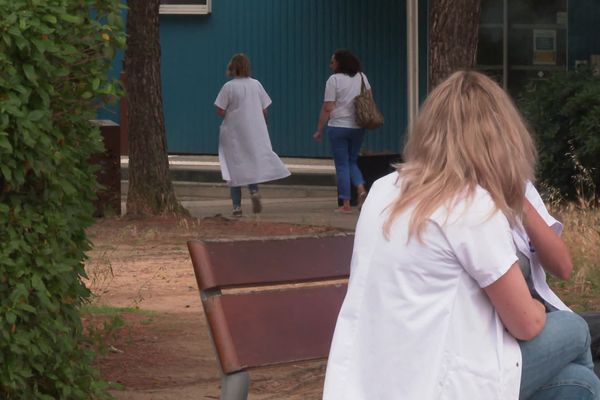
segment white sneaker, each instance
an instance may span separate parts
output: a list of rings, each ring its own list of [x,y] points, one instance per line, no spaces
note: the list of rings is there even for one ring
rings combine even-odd
[[[232,216],[235,217],[241,217],[242,215],[242,211],[241,207],[234,207],[232,212]]]

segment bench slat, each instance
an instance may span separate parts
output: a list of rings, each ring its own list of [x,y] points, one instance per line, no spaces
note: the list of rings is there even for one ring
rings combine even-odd
[[[349,273],[353,242],[353,235],[338,235],[338,236],[277,239],[239,241],[231,242],[194,240],[187,243],[192,260],[198,285],[201,290],[223,287],[328,279],[347,277]]]
[[[337,284],[280,290],[208,297],[204,302],[204,308],[218,352],[223,372],[228,374],[248,368],[327,357],[337,317],[347,289],[347,284]]]

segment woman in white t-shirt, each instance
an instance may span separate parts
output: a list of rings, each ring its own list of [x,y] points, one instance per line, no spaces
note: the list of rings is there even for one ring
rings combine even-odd
[[[320,141],[325,124],[327,123],[327,135],[329,139],[336,170],[338,193],[338,197],[343,205],[334,211],[344,213],[350,213],[351,185],[356,186],[358,195],[359,209],[368,194],[365,189],[363,176],[357,164],[358,156],[365,134],[365,130],[356,124],[353,100],[361,91],[361,82],[364,81],[367,90],[371,90],[367,77],[361,70],[360,62],[354,54],[345,48],[337,51],[331,57],[330,68],[333,73],[326,82],[324,101],[320,113],[317,128],[313,135],[314,140]]]
[[[242,216],[241,200],[242,200],[241,186],[248,185],[251,196],[253,213],[261,213],[262,206],[258,183],[280,179],[289,176],[290,173],[278,156],[273,152],[266,123],[267,109],[271,103],[271,99],[259,81],[251,78],[251,66],[250,61],[246,55],[240,53],[233,56],[227,66],[227,75],[232,77],[221,89],[214,103],[218,115],[222,117],[224,122],[220,125],[218,154],[223,178],[230,187],[230,191],[233,207],[232,215],[237,218]]]
[[[439,85],[424,103],[404,150],[404,162],[396,171],[375,182],[363,207],[357,225],[348,290],[337,321],[326,372],[323,400],[402,400],[474,399],[497,400],[536,399],[600,399],[600,381],[594,374],[589,347],[590,337],[586,323],[575,313],[561,310],[546,314],[543,304],[532,297],[518,264],[511,228],[520,223],[524,208],[525,182],[533,179],[536,154],[534,144],[518,112],[505,92],[488,77],[476,72],[457,72]]]

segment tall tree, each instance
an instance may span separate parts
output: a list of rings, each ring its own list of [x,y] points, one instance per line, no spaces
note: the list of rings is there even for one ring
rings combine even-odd
[[[470,68],[475,65],[477,52],[481,7],[481,0],[429,0],[429,25],[428,48],[429,72],[428,80],[430,89],[434,87],[454,71],[463,68]]]
[[[127,201],[127,214],[135,216],[177,213],[186,213],[185,209],[177,201],[169,175],[168,160],[162,101],[160,72],[159,12],[160,0],[128,0],[127,32],[128,36],[124,67],[128,97],[129,168],[129,185]]]

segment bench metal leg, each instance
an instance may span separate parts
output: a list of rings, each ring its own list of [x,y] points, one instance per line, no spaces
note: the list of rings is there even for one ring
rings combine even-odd
[[[250,380],[249,375],[246,371],[243,371],[232,374],[226,375],[222,375],[221,382],[221,400],[247,400],[249,386]]]

